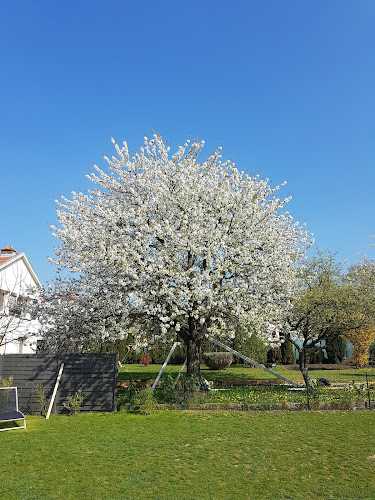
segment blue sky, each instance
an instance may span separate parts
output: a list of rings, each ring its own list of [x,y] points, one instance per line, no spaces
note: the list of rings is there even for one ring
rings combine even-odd
[[[239,169],[269,177],[273,185],[288,181],[282,193],[294,197],[289,207],[296,219],[306,222],[320,248],[338,252],[338,258],[354,263],[362,250],[375,259],[370,236],[375,232],[375,2],[371,0],[317,0],[309,3],[298,0],[166,1],[69,0],[58,2],[20,0],[16,2],[2,2],[0,8],[1,77],[0,82],[0,196],[2,211],[0,222],[0,246],[13,244],[17,251],[25,251],[42,282],[53,279],[52,268],[46,259],[58,242],[51,235],[48,224],[56,222],[54,198],[88,186],[84,175],[95,163],[104,166],[101,154],[112,154],[111,135],[118,141],[127,140],[131,149],[139,149],[145,133],[154,130],[174,144],[183,142],[189,136],[206,139],[206,154],[221,144],[226,157],[235,161]]]

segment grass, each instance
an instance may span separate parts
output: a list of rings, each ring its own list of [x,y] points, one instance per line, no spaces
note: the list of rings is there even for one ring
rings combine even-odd
[[[372,430],[375,424],[375,412],[294,412],[244,413],[223,412],[199,413],[159,411],[147,417],[130,413],[107,414],[81,414],[76,417],[53,416],[48,421],[40,417],[27,417],[27,431],[9,431],[0,433],[0,445],[2,477],[0,484],[0,498],[5,500],[60,499],[174,499],[217,500],[230,498],[243,499],[366,499],[375,498],[375,437]]]
[[[276,379],[276,377],[258,368],[252,368],[245,365],[231,365],[227,370],[221,371],[215,371],[208,369],[205,365],[201,365],[201,370],[202,376],[208,380],[218,381],[227,380],[241,380],[243,374],[247,380],[272,379]],[[312,379],[325,378],[333,382],[365,382],[366,372],[370,381],[375,381],[375,368],[365,368],[361,369],[349,368],[342,370],[310,370],[310,376]],[[155,379],[160,370],[162,365],[152,364],[147,367],[141,364],[130,364],[119,369],[119,380],[146,380]],[[302,374],[297,370],[290,370],[280,365],[272,370],[289,379],[302,381]],[[163,373],[163,378],[169,374],[176,376],[182,366],[176,365],[168,365]]]

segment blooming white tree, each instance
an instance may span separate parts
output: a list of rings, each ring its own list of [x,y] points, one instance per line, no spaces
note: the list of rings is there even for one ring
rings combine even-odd
[[[137,321],[147,330],[166,339],[176,335],[185,342],[187,349],[187,373],[200,375],[199,356],[201,344],[206,334],[224,337],[233,336],[235,327],[253,325],[264,343],[279,343],[277,329],[295,292],[295,264],[305,253],[310,237],[304,228],[283,210],[290,198],[280,199],[276,195],[281,186],[271,189],[268,179],[245,175],[230,162],[221,162],[221,147],[202,162],[197,159],[205,143],[188,141],[172,155],[168,144],[157,134],[151,140],[146,137],[141,151],[130,156],[126,142],[121,147],[112,140],[118,156],[104,157],[110,166],[108,174],[95,165],[95,173],[87,176],[94,187],[87,192],[72,192],[72,198],[57,201],[59,226],[53,227],[54,235],[60,240],[53,263],[79,274],[80,293],[96,303],[98,314],[105,303],[113,312],[113,322],[124,327]]]

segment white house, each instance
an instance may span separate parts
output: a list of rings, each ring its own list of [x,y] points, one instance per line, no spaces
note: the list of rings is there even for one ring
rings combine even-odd
[[[0,354],[33,353],[36,351],[38,336],[39,323],[36,319],[31,317],[27,309],[28,302],[35,299],[35,290],[43,287],[25,254],[17,252],[11,247],[5,246],[0,252]]]

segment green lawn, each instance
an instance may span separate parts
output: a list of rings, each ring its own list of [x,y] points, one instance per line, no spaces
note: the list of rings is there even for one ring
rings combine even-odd
[[[82,414],[75,417],[53,416],[48,421],[41,417],[27,417],[27,430],[0,432],[1,479],[0,486],[0,498],[5,500],[34,499],[212,499],[307,499],[375,499],[375,412],[290,412],[244,413],[224,412],[216,413],[159,411],[150,416],[125,413],[111,414]]]
[[[250,380],[261,379],[272,379],[276,377],[258,368],[253,368],[243,365],[233,365],[224,371],[213,371],[209,369],[204,365],[201,365],[201,370],[202,376],[208,380],[218,381],[223,380],[240,380],[243,373],[245,378]],[[312,379],[325,378],[333,382],[363,382],[367,373],[370,381],[375,381],[375,368],[367,368],[361,369],[349,368],[344,370],[311,370],[310,375]],[[147,367],[141,364],[129,364],[124,367],[119,369],[119,380],[130,380],[131,377],[134,380],[146,380],[155,379],[162,365],[151,364]],[[302,374],[297,370],[289,370],[281,365],[271,369],[288,379],[302,381]],[[162,377],[169,374],[176,375],[182,366],[176,365],[167,365]]]

